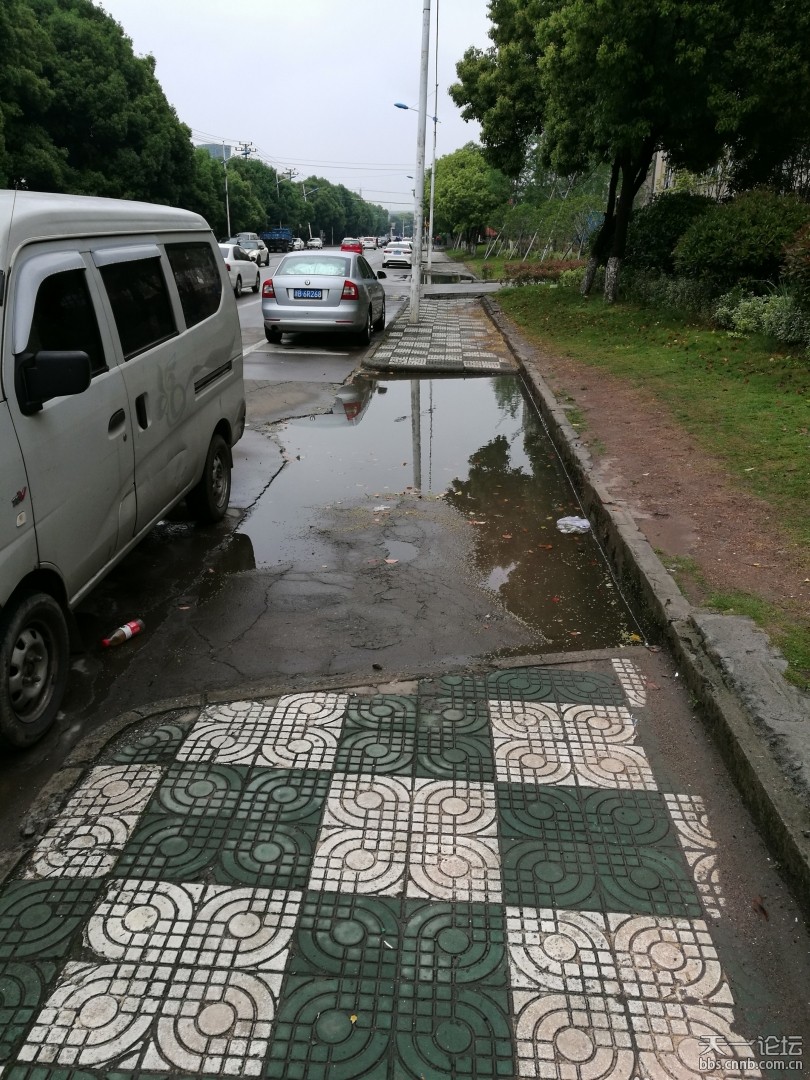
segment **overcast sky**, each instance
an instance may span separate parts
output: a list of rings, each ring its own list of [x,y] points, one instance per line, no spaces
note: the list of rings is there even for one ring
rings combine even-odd
[[[152,0],[96,0],[124,29],[138,55],[153,54],[157,77],[181,121],[191,127],[195,142],[252,143],[261,159],[282,171],[293,169],[299,180],[314,173],[358,192],[369,201],[395,209],[412,207],[411,183],[406,176],[415,172],[418,113],[395,109],[394,101],[418,108],[424,0]],[[479,138],[478,124],[464,122],[446,92],[456,77],[455,65],[469,46],[489,47],[487,0],[432,0],[428,116],[434,116],[434,89],[438,82],[437,158]],[[434,125],[427,119],[426,166],[430,167]],[[434,67],[438,42],[438,78]]]

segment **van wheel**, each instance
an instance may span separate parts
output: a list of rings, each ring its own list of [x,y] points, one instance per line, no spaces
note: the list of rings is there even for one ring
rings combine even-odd
[[[377,320],[374,321],[373,328],[376,331],[381,331],[385,328],[386,310],[386,305],[385,298],[383,298],[381,310],[380,314]]]
[[[29,746],[41,738],[52,724],[59,709],[67,681],[69,660],[69,643],[65,614],[56,600],[46,593],[26,593],[15,603],[7,607],[0,617],[0,733],[14,746],[22,748]]]
[[[231,487],[231,453],[225,441],[220,435],[215,434],[209,446],[202,478],[187,496],[187,503],[196,521],[202,524],[214,523],[223,519],[228,506]]]
[[[242,281],[241,276],[238,276],[234,287],[234,291],[235,297],[239,298],[242,293]]]

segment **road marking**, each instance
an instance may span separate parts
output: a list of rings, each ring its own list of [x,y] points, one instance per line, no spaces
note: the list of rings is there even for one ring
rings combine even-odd
[[[245,349],[243,353],[246,356],[255,352],[262,352],[267,355],[275,355],[298,354],[316,356],[327,356],[332,357],[347,356],[352,355],[348,352],[324,352],[313,349],[286,347],[269,348],[265,343],[260,341]]]

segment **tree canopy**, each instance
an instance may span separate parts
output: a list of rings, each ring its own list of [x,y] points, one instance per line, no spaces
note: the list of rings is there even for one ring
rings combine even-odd
[[[388,230],[388,211],[327,180],[314,177],[295,183],[261,161],[233,157],[226,164],[192,145],[190,129],[180,121],[156,78],[154,57],[136,57],[130,40],[116,20],[89,0],[2,0],[0,7],[0,186],[143,200],[186,207],[203,215],[220,237],[227,232],[225,186],[227,172],[231,230],[261,230],[278,223],[333,234],[339,239],[345,232],[376,234]],[[317,188],[313,196],[303,194]]]
[[[633,201],[648,173],[654,152],[665,150],[673,164],[700,172],[730,147],[738,160],[761,164],[767,146],[775,158],[786,149],[787,126],[781,118],[767,138],[760,133],[775,105],[768,92],[774,81],[769,58],[784,44],[790,46],[788,65],[779,65],[779,102],[784,102],[794,84],[796,91],[791,146],[810,131],[807,82],[810,35],[797,45],[786,6],[766,0],[490,0],[492,49],[469,49],[457,66],[458,81],[449,91],[465,117],[481,122],[483,146],[490,162],[515,177],[535,147],[545,163],[563,174],[589,169],[595,162],[609,162],[611,172],[604,223],[595,241],[593,265],[607,262],[606,296],[614,299]],[[756,32],[766,29],[764,45]]]
[[[511,190],[507,178],[498,170],[488,164],[480,147],[470,142],[461,149],[443,157],[437,162],[434,190],[434,232],[463,233],[468,244],[474,243],[479,233],[483,232],[496,208],[505,207]]]

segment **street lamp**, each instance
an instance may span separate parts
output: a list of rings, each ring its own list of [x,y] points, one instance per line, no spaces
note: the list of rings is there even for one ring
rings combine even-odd
[[[433,122],[433,138],[429,210],[427,268],[429,272],[432,265],[435,186],[437,125],[440,121],[435,114],[430,118]],[[394,106],[400,109],[411,111],[419,111],[404,103],[395,102]],[[434,114],[437,107],[438,84],[437,83],[434,98]]]
[[[305,187],[304,183],[301,184],[302,190],[302,195],[305,202],[308,195],[310,195],[320,189],[317,186],[307,190]],[[312,239],[311,223],[308,220],[308,228],[310,235],[310,239]]]

